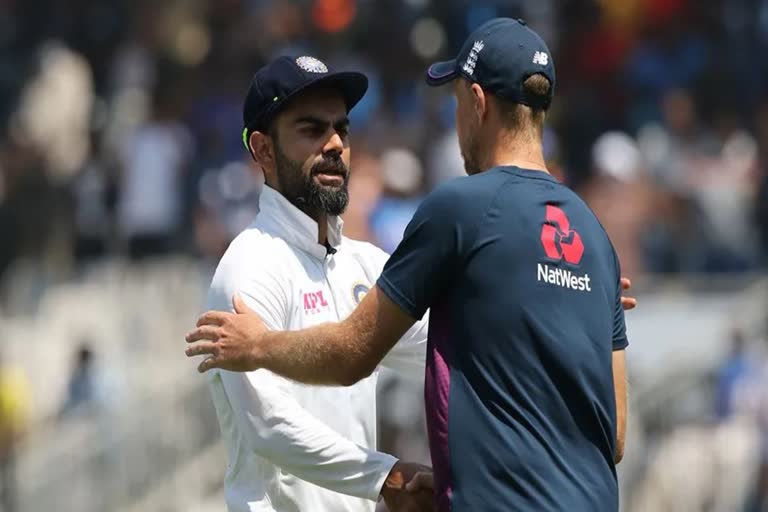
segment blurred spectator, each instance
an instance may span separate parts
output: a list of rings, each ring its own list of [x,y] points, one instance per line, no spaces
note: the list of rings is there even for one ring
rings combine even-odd
[[[641,146],[655,176],[663,186],[682,193],[690,193],[697,182],[697,178],[703,167],[715,164],[719,148],[717,141],[708,129],[702,125],[695,101],[688,89],[669,89],[662,94],[660,104],[662,111],[663,125],[650,123],[644,126],[640,133]]]
[[[768,362],[763,358],[762,364],[758,375],[754,382],[756,398],[755,409],[757,422],[760,433],[760,437],[759,458],[760,464],[754,492],[752,498],[751,509],[746,512],[763,512],[768,509]],[[764,349],[768,347],[768,323],[767,323],[764,338]]]
[[[668,91],[689,89],[705,71],[708,63],[709,49],[707,43],[701,35],[696,33],[695,18],[681,12],[686,1],[646,0],[646,14],[650,17],[645,26],[646,32],[637,42],[626,61],[626,80],[634,99],[630,109],[630,120],[632,129],[659,118],[660,109],[669,108],[658,103]],[[666,9],[673,4],[677,5],[672,9]],[[689,16],[687,20],[683,16]]]
[[[221,256],[231,240],[251,223],[258,212],[258,198],[263,182],[263,174],[252,165],[237,161],[226,164],[220,168],[207,169],[198,182],[197,210],[195,212],[195,240],[200,254],[213,261]]]
[[[18,137],[34,146],[41,154],[52,179],[58,182],[66,181],[81,168],[89,153],[89,126],[93,97],[91,68],[84,58],[57,41],[46,41],[41,46],[38,75],[26,86],[17,113]]]
[[[757,146],[759,150],[758,159],[758,183],[754,198],[753,207],[758,234],[761,243],[758,252],[763,264],[763,269],[768,269],[768,101],[764,101],[756,112],[755,118],[756,120]]]
[[[97,396],[97,379],[94,361],[94,355],[89,343],[85,341],[81,343],[74,356],[73,366],[68,385],[67,396],[59,412],[59,418],[65,418],[77,413],[81,413],[89,410],[96,400]]]
[[[761,242],[761,246],[759,252],[763,265],[763,269],[768,269],[768,165],[763,164],[763,173],[756,195],[755,205],[756,221]]]
[[[16,237],[16,230],[12,216],[7,205],[6,175],[2,157],[0,157],[0,233],[5,241],[0,247],[0,281],[6,269],[14,259],[17,242]]]
[[[372,212],[377,203],[382,192],[381,161],[361,145],[355,147],[350,165],[351,175],[349,186],[349,195],[350,199],[348,207],[344,215],[344,235],[350,238],[360,240],[373,240],[374,238],[369,221]]]
[[[420,161],[414,153],[405,149],[389,149],[383,154],[381,160],[382,178],[384,190],[370,216],[370,221],[372,232],[378,246],[387,252],[391,254],[402,239],[406,228],[417,208],[421,200],[419,193],[423,177],[423,171]]]
[[[39,259],[43,258],[52,229],[51,225],[55,215],[54,203],[55,191],[48,175],[41,152],[30,144],[21,141],[7,140],[0,148],[0,157],[4,179],[4,200],[2,205],[5,219],[3,236],[7,238],[7,243],[2,243],[3,251],[7,251],[7,258],[25,257]]]
[[[663,227],[651,243],[653,257],[658,265],[650,268],[654,271],[713,272],[748,270],[752,233],[749,220],[750,175],[754,167],[755,147],[753,140],[722,125],[721,135],[725,140],[719,140],[712,129],[705,126],[690,91],[682,89],[673,89],[664,93],[662,100],[663,126],[652,124],[645,125],[638,136],[641,152],[659,185],[669,192],[674,203],[668,205],[670,216],[664,217]],[[666,252],[663,247],[676,245],[672,258],[663,256]]]
[[[731,334],[730,349],[729,354],[723,362],[718,372],[717,378],[715,415],[721,421],[726,420],[738,412],[744,412],[744,404],[749,398],[749,386],[753,385],[758,367],[755,361],[754,353],[750,352],[745,335],[741,330],[734,330]]]
[[[182,222],[181,213],[181,186],[184,173],[191,157],[191,138],[186,128],[178,122],[177,99],[170,90],[164,90],[154,96],[152,118],[136,130],[121,147],[122,176],[119,195],[118,220],[120,231],[127,244],[129,257],[135,260],[166,254],[172,250]]]
[[[461,155],[456,131],[453,128],[439,137],[429,150],[429,184],[431,187],[443,181],[466,175],[464,165],[464,161]]]
[[[75,257],[78,262],[86,262],[95,260],[106,256],[110,233],[113,227],[110,200],[113,194],[106,156],[102,149],[100,134],[94,133],[92,140],[92,153],[79,174],[72,181],[72,195],[74,200],[75,216]]]
[[[7,365],[0,353],[0,503],[4,512],[12,512],[16,510],[16,495],[17,491],[16,470],[16,453],[19,440],[27,429],[27,410],[30,398],[27,381],[19,369]]]
[[[645,171],[639,150],[634,140],[626,134],[618,132],[609,132],[599,137],[592,148],[593,170],[592,177],[580,192],[605,228],[617,252],[621,265],[622,273],[629,276],[639,275],[644,269],[642,244],[644,235],[651,222],[656,194],[645,175]]]
[[[695,195],[707,217],[708,225],[715,247],[727,262],[724,270],[747,270],[753,265],[757,248],[754,224],[751,217],[757,184],[758,153],[756,139],[746,130],[740,127],[734,116],[733,110],[721,110],[715,114],[714,128],[718,138],[719,151],[713,166],[702,165],[694,185]]]

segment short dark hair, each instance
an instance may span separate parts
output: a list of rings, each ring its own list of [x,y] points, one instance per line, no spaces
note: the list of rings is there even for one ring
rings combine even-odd
[[[526,105],[514,103],[499,98],[498,102],[500,106],[502,116],[513,131],[518,131],[530,126],[535,129],[540,137],[543,133],[543,128],[546,115],[546,109],[541,109],[533,108]],[[537,73],[530,76],[523,82],[523,91],[529,96],[545,98],[550,94],[551,82],[542,74]]]

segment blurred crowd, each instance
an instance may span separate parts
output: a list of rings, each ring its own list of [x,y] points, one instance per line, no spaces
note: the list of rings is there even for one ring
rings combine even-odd
[[[426,90],[422,77],[427,62],[452,55],[470,30],[492,16],[522,17],[544,36],[553,52],[558,72],[557,95],[549,117],[545,151],[551,170],[588,200],[616,244],[625,274],[740,272],[766,268],[768,241],[768,62],[762,57],[768,49],[768,0],[478,0],[180,0],[164,2],[117,0],[6,0],[0,3],[0,198],[0,274],[21,257],[41,264],[55,275],[70,275],[83,263],[113,256],[137,259],[171,253],[192,254],[215,261],[233,237],[256,214],[260,176],[241,145],[241,102],[253,71],[278,54],[312,54],[339,67],[363,70],[372,82],[367,95],[352,113],[353,180],[345,227],[348,236],[370,240],[391,252],[423,195],[439,181],[464,174],[454,131],[451,91]]]
[[[765,512],[768,507],[768,323],[765,329],[757,332],[734,328],[726,337],[726,351],[719,365],[710,376],[698,382],[687,392],[673,398],[666,418],[651,415],[645,419],[646,424],[673,419],[669,428],[653,436],[654,427],[645,429],[647,453],[644,470],[632,482],[625,497],[627,512],[671,512],[680,510],[722,512]]]

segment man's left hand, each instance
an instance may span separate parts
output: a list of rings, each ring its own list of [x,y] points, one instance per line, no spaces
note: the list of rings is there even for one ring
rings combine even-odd
[[[622,295],[621,300],[622,306],[625,311],[633,309],[637,306],[637,299],[633,297],[630,297]],[[631,287],[631,280],[622,276],[620,280],[622,291],[627,292]]]
[[[208,311],[199,317],[196,328],[185,336],[189,344],[185,352],[188,357],[207,355],[197,368],[202,373],[214,368],[240,372],[251,371],[260,368],[263,355],[258,342],[268,331],[260,317],[253,311],[247,307],[239,295],[234,295],[233,302],[235,313],[216,311]]]

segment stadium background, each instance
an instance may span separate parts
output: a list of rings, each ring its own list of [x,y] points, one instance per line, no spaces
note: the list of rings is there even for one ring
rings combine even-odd
[[[474,26],[495,15],[522,16],[549,42],[558,70],[557,96],[549,119],[544,148],[552,170],[587,199],[615,241],[626,275],[633,279],[640,307],[629,315],[630,420],[626,458],[619,469],[625,512],[756,511],[768,488],[768,58],[768,0],[295,0],[111,0],[1,0],[0,5],[0,463],[1,511],[222,511],[223,456],[208,391],[183,352],[183,334],[199,312],[214,263],[233,236],[253,218],[259,185],[241,142],[241,100],[254,69],[280,53],[315,55],[336,65],[364,70],[372,80],[368,95],[352,113],[353,173],[345,233],[392,250],[420,199],[435,183],[463,173],[453,128],[453,103],[446,91],[426,90],[421,77],[427,61],[450,56]],[[384,376],[380,404],[382,448],[411,459],[427,460],[419,384]]]

